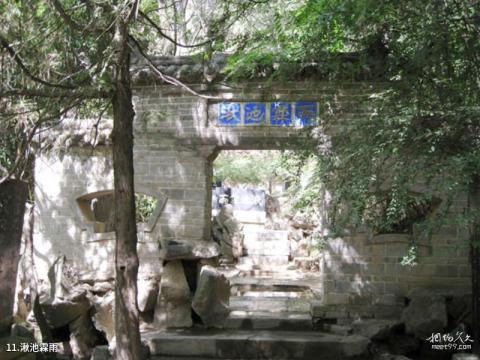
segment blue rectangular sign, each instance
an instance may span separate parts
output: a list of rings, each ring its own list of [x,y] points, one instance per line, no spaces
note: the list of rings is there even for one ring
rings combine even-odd
[[[295,115],[296,123],[303,126],[307,126],[314,125],[317,119],[317,102],[297,102],[295,109]]]
[[[219,125],[235,126],[239,125],[241,121],[241,108],[240,103],[229,103],[223,102],[225,103],[219,103]]]
[[[292,107],[290,103],[280,102],[275,102],[271,104],[270,115],[270,121],[271,125],[278,126],[288,126],[292,125]]]
[[[266,122],[266,107],[265,103],[246,103],[245,106],[245,113],[244,122],[246,125],[250,125],[254,124],[258,125],[263,124]]]

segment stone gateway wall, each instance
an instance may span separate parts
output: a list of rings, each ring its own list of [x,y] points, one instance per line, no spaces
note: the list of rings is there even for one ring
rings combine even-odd
[[[139,230],[140,273],[146,276],[161,273],[161,250],[168,252],[169,244],[176,242],[196,243],[203,240],[210,241],[211,215],[212,163],[221,149],[295,149],[305,141],[302,128],[309,125],[312,114],[333,119],[340,127],[356,116],[363,116],[369,113],[368,99],[371,94],[381,91],[387,85],[378,83],[354,82],[337,84],[300,80],[295,82],[248,82],[226,85],[191,85],[205,97],[196,96],[181,88],[161,84],[139,85],[134,90],[135,112],[135,144],[134,148],[135,182],[138,191],[148,194],[162,194],[167,200],[153,228],[148,231]],[[403,234],[372,237],[368,232],[354,234],[332,240],[319,257],[319,266],[323,276],[323,284],[315,284],[319,295],[325,303],[375,306],[400,305],[409,290],[418,286],[450,287],[456,291],[469,291],[470,281],[467,245],[464,234],[458,233],[456,229],[445,229],[425,243],[420,244],[420,265],[410,268],[401,266],[398,261],[405,253],[409,240]],[[112,188],[112,167],[109,147],[105,146],[89,150],[73,147],[64,154],[41,155],[37,159],[35,169],[37,207],[35,226],[36,263],[43,278],[59,252],[74,260],[86,277],[113,277],[113,243],[111,234],[95,235],[77,207],[76,199],[86,194]],[[460,196],[453,209],[460,212],[466,205],[466,200]]]

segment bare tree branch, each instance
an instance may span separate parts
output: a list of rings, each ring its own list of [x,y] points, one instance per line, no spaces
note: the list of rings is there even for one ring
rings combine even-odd
[[[188,45],[180,43],[171,37],[164,33],[162,29],[151,19],[148,15],[141,11],[139,11],[139,13],[156,31],[163,37],[171,42],[177,46],[187,48],[192,48],[199,47],[203,46],[212,42],[212,38],[204,41],[200,43]]]

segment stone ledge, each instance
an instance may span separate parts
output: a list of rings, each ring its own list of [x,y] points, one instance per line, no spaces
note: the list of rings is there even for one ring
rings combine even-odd
[[[219,253],[218,245],[212,241],[178,240],[169,240],[160,251],[160,258],[164,260],[181,260],[179,259],[189,260],[218,257]]]

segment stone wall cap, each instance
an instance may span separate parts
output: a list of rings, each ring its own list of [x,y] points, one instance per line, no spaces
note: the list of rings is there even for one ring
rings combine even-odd
[[[340,54],[325,54],[320,60],[309,62],[277,62],[270,65],[263,65],[259,63],[255,71],[245,75],[235,80],[267,80],[273,77],[285,77],[289,80],[295,81],[308,79],[321,80],[329,80],[334,73],[342,74],[341,69],[349,69],[353,65],[361,65],[359,73],[354,76],[347,70],[341,77],[351,81],[353,77],[357,77],[356,81],[364,81],[369,80],[380,81],[384,80],[384,70],[380,59],[371,59],[367,62],[361,63],[362,53],[342,53]],[[207,60],[198,55],[188,56],[153,56],[149,59],[164,75],[169,76],[189,84],[206,84],[231,80],[226,77],[224,71],[232,54],[220,53]],[[142,86],[163,83],[167,83],[153,73],[150,66],[142,56],[138,55],[131,62],[132,79],[135,86]]]
[[[43,150],[67,150],[73,147],[89,147],[93,148],[99,146],[110,146],[112,142],[111,136],[113,128],[113,119],[101,119],[101,122],[97,119],[72,119],[68,118],[63,120],[57,125],[51,128],[43,128],[38,131],[34,139],[37,145]]]

